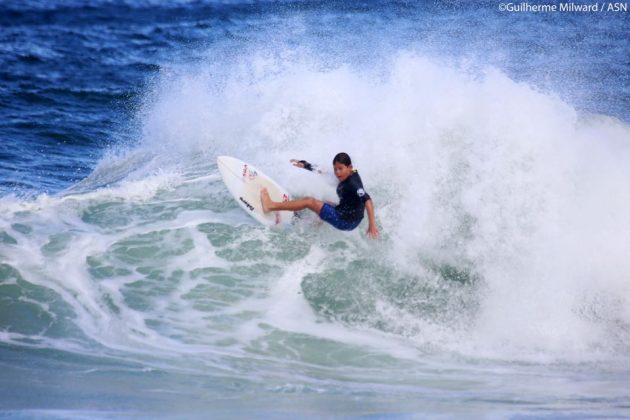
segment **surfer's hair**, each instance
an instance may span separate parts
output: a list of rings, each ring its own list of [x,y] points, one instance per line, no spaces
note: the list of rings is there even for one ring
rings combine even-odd
[[[352,162],[350,156],[346,153],[343,152],[336,154],[333,160],[333,164],[338,163],[348,166],[352,165]]]

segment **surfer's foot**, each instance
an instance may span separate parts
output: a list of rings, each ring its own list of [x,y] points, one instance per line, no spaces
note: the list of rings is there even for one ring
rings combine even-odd
[[[261,202],[263,210],[264,213],[268,213],[271,211],[272,201],[266,188],[261,189]]]

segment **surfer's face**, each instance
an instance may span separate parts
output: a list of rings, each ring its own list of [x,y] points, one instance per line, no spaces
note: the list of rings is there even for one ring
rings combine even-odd
[[[333,166],[335,175],[339,180],[341,182],[345,181],[352,173],[353,171],[352,165],[345,165],[341,163],[337,162],[335,162]]]

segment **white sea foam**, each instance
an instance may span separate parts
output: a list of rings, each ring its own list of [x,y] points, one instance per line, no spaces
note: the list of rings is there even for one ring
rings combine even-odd
[[[155,348],[202,353],[222,339],[242,349],[265,334],[259,324],[322,338],[387,349],[399,355],[412,356],[418,348],[440,348],[460,353],[510,359],[577,360],[615,356],[626,353],[630,320],[630,260],[626,251],[630,248],[630,166],[630,128],[614,118],[582,115],[553,95],[516,82],[494,68],[474,74],[410,53],[394,54],[385,70],[368,70],[345,66],[323,68],[308,60],[282,62],[264,55],[247,60],[226,74],[199,71],[171,74],[157,82],[142,112],[143,136],[134,154],[150,157],[145,166],[135,167],[114,184],[59,197],[42,197],[33,203],[8,203],[5,209],[35,213],[24,221],[39,225],[54,221],[30,246],[24,237],[8,259],[22,271],[44,271],[43,279],[55,278],[66,300],[76,300],[80,327],[108,346],[131,348],[141,342]],[[165,203],[198,199],[212,207],[224,197],[213,160],[222,153],[247,159],[286,185],[292,193],[334,199],[334,191],[324,180],[289,166],[289,158],[305,158],[328,168],[332,156],[341,150],[350,153],[376,205],[383,238],[375,244],[358,235],[341,234],[324,225],[315,236],[319,242],[330,236],[354,243],[353,255],[344,254],[342,265],[353,259],[372,258],[397,273],[432,284],[454,280],[436,277],[434,266],[449,266],[469,274],[477,308],[462,312],[463,321],[443,323],[459,314],[417,313],[399,301],[395,306],[383,296],[373,296],[375,310],[366,317],[397,328],[384,332],[373,329],[378,322],[330,324],[333,320],[323,321],[300,293],[300,278],[332,268],[341,261],[316,255],[337,252],[313,248],[303,262],[279,262],[266,255],[264,264],[281,265],[282,275],[268,277],[253,296],[217,310],[212,316],[244,316],[244,321],[234,331],[220,331],[184,296],[205,284],[205,279],[187,277],[192,270],[206,267],[241,268],[243,262],[220,259],[196,227],[207,220],[234,226],[249,222],[235,207],[198,213],[187,211],[168,221],[148,215],[130,220],[125,229],[87,226],[76,217],[86,207],[70,205],[77,200],[105,204],[116,200],[130,201],[136,215],[144,205],[160,204],[162,192],[172,193]],[[183,255],[150,259],[129,268],[133,274],[105,280],[97,287],[86,271],[86,256],[102,254],[118,241],[144,233],[181,230],[185,233],[171,237],[174,244],[190,239],[195,246]],[[168,275],[183,271],[181,283],[144,312],[129,308],[119,289],[143,277],[137,273],[143,264],[154,265]],[[73,232],[75,251],[63,253],[59,262],[37,254],[51,232],[67,229]],[[273,246],[266,231],[253,229],[236,233],[233,247],[259,240],[263,247]],[[378,340],[393,332],[407,331],[394,346],[378,346]],[[105,292],[122,311],[113,315],[103,302]],[[11,217],[3,220],[3,228],[15,234]],[[149,328],[146,323],[160,321],[162,328]],[[452,304],[443,310],[458,311]]]
[[[565,354],[567,346],[579,352],[608,346],[611,325],[630,323],[627,312],[630,232],[630,192],[625,185],[630,176],[626,163],[630,155],[630,129],[618,120],[606,117],[581,115],[553,95],[513,81],[496,69],[472,75],[407,52],[394,56],[386,73],[373,74],[347,66],[322,70],[304,60],[286,64],[267,57],[255,57],[218,88],[211,73],[183,74],[159,86],[161,90],[147,109],[146,129],[151,141],[186,149],[209,149],[218,154],[233,154],[251,160],[289,186],[298,196],[331,194],[324,186],[310,189],[290,165],[278,166],[294,156],[328,164],[334,152],[349,151],[377,205],[380,224],[391,252],[386,257],[403,271],[420,272],[419,257],[471,269],[481,279],[482,299],[471,335],[454,337],[454,343],[466,339],[487,350],[500,346],[536,353]]]

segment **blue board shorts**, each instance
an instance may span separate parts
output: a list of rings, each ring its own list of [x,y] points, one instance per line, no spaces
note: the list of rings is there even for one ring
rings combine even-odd
[[[334,207],[328,203],[324,203],[320,211],[319,215],[321,219],[327,222],[339,230],[350,231],[356,228],[360,224],[361,220],[349,222],[344,220],[339,217]]]

